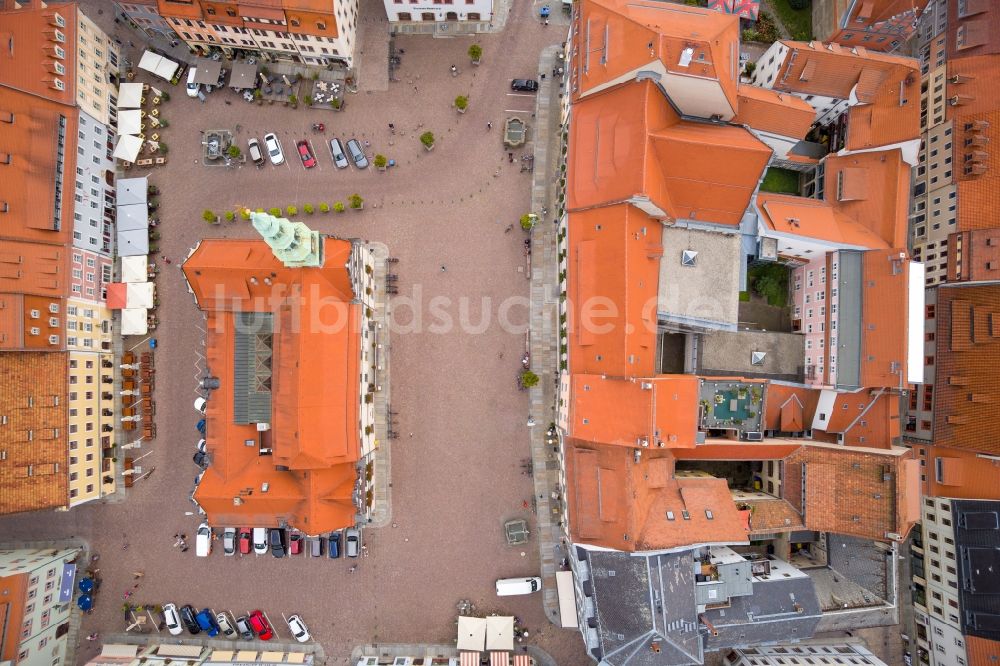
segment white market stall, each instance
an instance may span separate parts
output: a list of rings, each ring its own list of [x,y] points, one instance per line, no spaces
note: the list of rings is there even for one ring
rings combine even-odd
[[[115,181],[116,195],[116,202],[118,206],[122,206],[132,204],[141,204],[145,205],[147,203],[148,183],[147,177],[126,178],[120,178]]]
[[[133,204],[123,206],[121,205],[117,206],[116,223],[118,231],[129,231],[137,229],[148,230],[148,217],[146,204]]]
[[[151,282],[132,282],[126,284],[126,309],[138,308],[149,309],[154,306],[154,284]]]
[[[143,87],[141,83],[122,83],[120,86],[117,101],[117,107],[119,111],[123,109],[139,109],[141,106],[141,102],[143,94]]]
[[[145,256],[126,256],[121,258],[121,281],[124,283],[144,283],[148,281],[148,258]]]
[[[478,652],[483,650],[486,641],[487,621],[483,618],[464,616],[459,616],[458,620],[458,632],[456,649],[460,651],[473,651]]]
[[[514,616],[489,616],[485,618],[486,626],[485,649],[488,651],[496,650],[501,651],[505,650],[510,651],[514,649]]]
[[[119,230],[117,234],[117,247],[118,255],[122,257],[143,255],[144,256],[149,254],[148,232],[146,229],[125,230]]]
[[[171,81],[180,64],[148,50],[143,53],[138,66],[139,68],[149,72],[167,81]]]
[[[137,135],[141,133],[142,129],[142,112],[137,109],[132,110],[127,110],[119,111],[118,116],[118,131],[120,135]]]
[[[122,318],[121,331],[123,335],[143,335],[147,334],[148,330],[147,309],[143,308],[127,308],[122,311]]]
[[[137,136],[129,134],[121,134],[119,138],[113,154],[115,158],[131,162],[134,162],[140,153],[143,143],[142,139]]]

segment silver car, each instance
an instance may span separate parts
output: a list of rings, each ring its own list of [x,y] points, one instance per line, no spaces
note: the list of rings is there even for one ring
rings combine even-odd
[[[271,162],[275,167],[284,163],[284,157],[280,142],[274,133],[269,133],[264,136],[265,145]]]
[[[364,169],[370,166],[360,144],[356,139],[350,139],[347,143],[347,150],[355,166],[360,169]]]
[[[329,145],[332,158],[337,168],[346,168],[349,164],[344,152],[343,147],[339,139],[334,138],[330,140]]]
[[[359,556],[360,552],[360,531],[355,527],[350,527],[345,532],[345,553],[347,557],[355,558]]]

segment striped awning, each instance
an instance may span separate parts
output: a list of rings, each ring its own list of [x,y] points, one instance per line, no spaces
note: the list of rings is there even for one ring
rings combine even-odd
[[[513,666],[531,666],[531,657],[526,654],[515,654],[514,659]]]
[[[460,653],[460,666],[479,666],[479,652],[472,652],[464,651]]]
[[[490,653],[490,666],[510,666],[509,653],[504,651],[494,651]]]

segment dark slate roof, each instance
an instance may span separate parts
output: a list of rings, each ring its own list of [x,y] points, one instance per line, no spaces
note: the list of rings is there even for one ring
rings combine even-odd
[[[730,605],[724,608],[707,609],[704,615],[718,633],[717,637],[709,633],[705,641],[705,650],[712,651],[724,648],[805,639],[813,635],[822,613],[812,579],[807,576],[790,578],[755,579],[751,596],[730,598]]]
[[[273,317],[271,313],[259,312],[237,312],[234,317],[234,324],[237,328],[234,334],[234,421],[241,424],[267,422],[271,420],[271,372]]]
[[[1000,640],[1000,501],[954,500],[952,504],[952,514],[956,552],[959,560],[958,574],[962,633],[990,640]]]
[[[694,563],[690,551],[678,553],[647,555],[608,551],[586,551],[592,579],[601,653],[605,663],[614,666],[687,666],[703,663],[694,592]]]

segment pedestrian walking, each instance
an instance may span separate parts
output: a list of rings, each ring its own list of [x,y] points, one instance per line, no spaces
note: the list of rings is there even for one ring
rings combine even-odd
[[[170,264],[172,263],[170,259],[166,257],[164,257],[164,260],[166,264]]]
[[[513,154],[512,152],[508,152],[508,155],[509,163],[513,163],[514,159],[513,158]]]
[[[138,579],[144,577],[144,572],[140,571],[138,571],[133,573],[134,579]]]
[[[488,122],[487,125],[487,127],[488,131],[492,129],[492,122]]]
[[[441,265],[440,269],[443,273],[444,272],[446,271],[446,267],[445,265]]]

